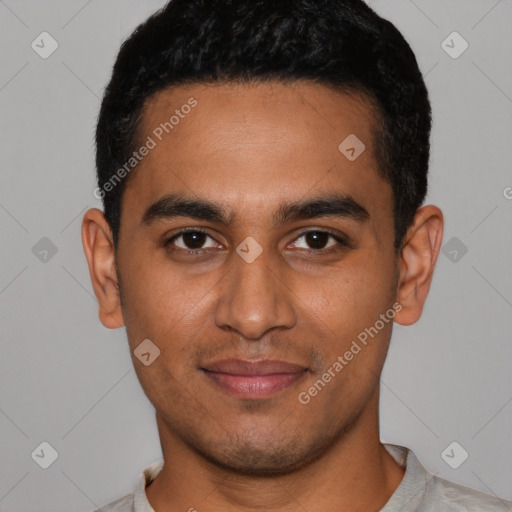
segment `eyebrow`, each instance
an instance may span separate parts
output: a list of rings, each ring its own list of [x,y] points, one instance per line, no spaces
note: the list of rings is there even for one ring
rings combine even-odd
[[[370,217],[367,210],[349,195],[337,193],[327,193],[304,200],[286,203],[279,206],[273,217],[273,223],[282,224],[295,221],[313,219],[326,216],[351,219],[360,222],[367,221]],[[148,226],[159,220],[171,219],[177,217],[187,217],[221,224],[229,227],[233,221],[233,215],[227,213],[222,206],[204,199],[197,199],[177,194],[168,194],[159,199],[146,210],[142,217],[142,223]]]

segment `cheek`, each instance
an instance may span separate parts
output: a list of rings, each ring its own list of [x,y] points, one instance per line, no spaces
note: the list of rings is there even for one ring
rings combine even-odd
[[[374,262],[369,258],[359,258],[359,261],[333,270],[328,277],[316,278],[312,281],[306,280],[297,283],[297,293],[310,310],[319,318],[325,320],[328,325],[333,326],[343,325],[347,326],[365,324],[369,322],[373,323],[381,313],[385,312],[394,299],[392,271],[380,262]]]
[[[119,266],[122,281],[123,303],[123,313],[129,338],[134,340],[147,338],[156,340],[165,339],[169,332],[181,329],[187,322],[187,318],[194,314],[195,310],[201,307],[202,300],[206,300],[205,294],[214,288],[215,282],[212,275],[206,274],[191,278],[186,271],[172,266],[160,256],[150,257],[149,253],[138,255],[133,251],[130,257]]]
[[[325,340],[319,347],[323,354],[323,362],[327,365],[333,364],[339,356],[343,356],[349,349],[358,354],[347,354],[351,359],[350,368],[349,373],[362,371],[367,367],[378,368],[385,356],[392,328],[394,312],[390,309],[394,301],[393,286],[393,274],[388,265],[380,259],[372,259],[368,254],[367,257],[355,259],[349,264],[335,270],[329,278],[316,279],[314,283],[309,281],[302,281],[302,285],[298,288],[297,295],[301,298],[302,318],[309,318],[316,335]],[[380,314],[389,314],[382,322]],[[353,342],[357,343],[360,347],[354,346]]]

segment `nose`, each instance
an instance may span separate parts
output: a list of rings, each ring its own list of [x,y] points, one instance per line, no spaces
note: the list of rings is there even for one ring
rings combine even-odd
[[[233,254],[230,271],[219,284],[221,288],[215,312],[215,321],[218,328],[234,330],[248,340],[259,340],[269,329],[282,328],[292,328],[296,321],[296,313],[293,304],[293,292],[288,288],[282,271],[272,266],[271,258],[263,251],[257,259],[249,263],[237,254]]]

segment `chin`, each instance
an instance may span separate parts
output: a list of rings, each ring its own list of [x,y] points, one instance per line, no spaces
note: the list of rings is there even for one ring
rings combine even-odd
[[[269,442],[259,443],[237,439],[218,446],[216,450],[201,450],[195,447],[199,454],[211,464],[225,471],[239,475],[258,477],[273,477],[293,473],[305,467],[321,457],[332,445],[332,439],[321,439],[311,440],[308,445],[300,445],[298,439],[292,439],[286,440],[274,438],[275,446]]]

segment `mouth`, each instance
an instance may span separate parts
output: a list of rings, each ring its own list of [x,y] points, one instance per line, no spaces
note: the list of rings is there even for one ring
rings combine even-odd
[[[204,375],[220,389],[233,396],[246,399],[261,399],[270,397],[292,386],[305,376],[309,369],[303,366],[282,361],[272,360],[251,361],[236,359],[225,359],[200,368]]]

